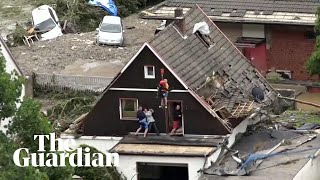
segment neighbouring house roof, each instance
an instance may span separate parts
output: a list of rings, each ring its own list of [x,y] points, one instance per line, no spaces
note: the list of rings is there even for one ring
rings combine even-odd
[[[183,156],[200,157],[204,157],[214,152],[216,149],[219,143],[223,140],[223,136],[219,137],[205,136],[200,135],[189,137],[179,137],[161,136],[149,135],[147,139],[140,136],[128,135],[123,138],[120,142],[111,149],[110,152],[115,152],[120,154],[133,155],[148,155],[171,156]]]
[[[231,149],[239,152],[239,157],[245,157],[251,154],[275,154],[261,161],[256,161],[256,163],[246,169],[248,175],[241,174],[240,166],[232,157],[233,152],[230,151],[218,162],[205,171],[199,180],[218,180],[222,179],[233,180],[249,179],[250,180],[263,179],[267,178],[288,180],[293,178],[305,165],[316,152],[320,149],[319,145],[320,141],[319,135],[313,135],[311,136],[307,134],[302,135],[295,132],[264,129],[253,132],[249,135],[243,136]]]
[[[320,2],[316,0],[304,0],[300,1],[296,0],[246,0],[242,1],[234,0],[213,0],[215,1],[207,0],[168,0],[154,7],[149,9],[141,14],[143,18],[169,19],[174,17],[174,11],[177,7],[184,8],[184,12],[191,8],[196,4],[200,6],[207,15],[215,21],[230,22],[237,22],[281,24],[308,25],[314,25],[316,17],[315,13],[320,4]]]

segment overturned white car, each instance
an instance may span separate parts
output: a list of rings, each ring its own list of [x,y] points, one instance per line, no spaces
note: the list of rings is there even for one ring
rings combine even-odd
[[[41,40],[46,40],[55,38],[62,35],[62,32],[58,17],[54,9],[51,7],[47,5],[42,5],[32,11],[32,21],[36,32],[41,34]]]

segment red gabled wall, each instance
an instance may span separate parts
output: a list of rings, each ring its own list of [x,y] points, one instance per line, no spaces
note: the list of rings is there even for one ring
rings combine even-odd
[[[247,58],[248,60],[252,62],[252,63],[255,67],[255,68],[259,70],[262,75],[265,76],[267,72],[268,68],[267,69],[266,56],[266,45],[267,44],[263,43],[254,48],[245,48],[244,50],[244,54]]]
[[[284,26],[281,28],[270,28],[271,35],[269,43],[270,47],[267,51],[267,63],[269,70],[273,67],[279,70],[288,70],[292,71],[292,76],[293,80],[310,80],[311,78],[306,71],[305,64],[308,59],[312,53],[314,49],[315,43],[315,39],[307,39],[305,36],[306,30],[300,29],[288,29]]]

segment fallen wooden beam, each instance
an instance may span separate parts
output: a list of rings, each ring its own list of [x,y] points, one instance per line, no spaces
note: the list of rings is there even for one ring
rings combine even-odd
[[[320,105],[318,104],[313,103],[305,101],[300,100],[293,98],[285,97],[281,96],[277,96],[281,99],[284,99],[293,101],[308,105],[320,108]]]

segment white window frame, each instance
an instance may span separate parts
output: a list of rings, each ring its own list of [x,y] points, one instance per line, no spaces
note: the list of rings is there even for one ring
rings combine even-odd
[[[144,78],[147,79],[155,79],[155,66],[151,65],[145,65],[144,68]],[[152,67],[153,69],[153,75],[148,75],[148,67]]]
[[[136,109],[137,107],[136,111],[138,110],[139,104],[138,99],[136,98],[119,98],[119,110],[120,120],[136,120],[139,118],[133,117],[123,117],[122,104],[122,100],[135,100],[136,102]]]

